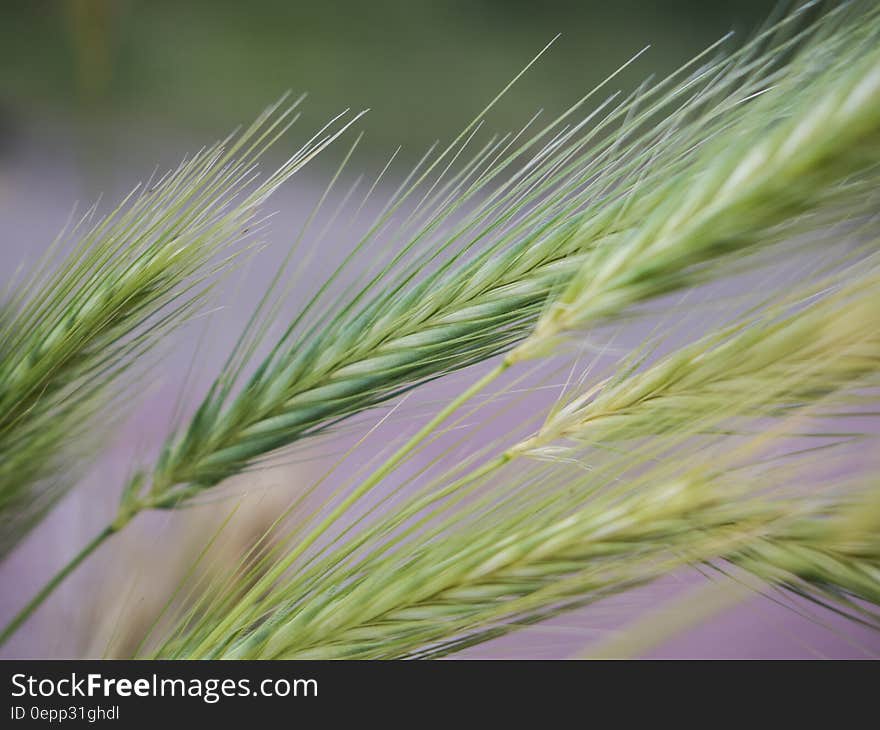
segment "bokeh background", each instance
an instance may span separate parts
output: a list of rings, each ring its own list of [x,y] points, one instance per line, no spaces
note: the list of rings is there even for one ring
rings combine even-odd
[[[403,160],[414,160],[435,140],[450,140],[540,48],[561,31],[554,47],[497,107],[489,120],[493,130],[517,129],[537,108],[558,113],[649,42],[652,50],[618,80],[621,88],[631,88],[651,74],[668,72],[729,30],[746,35],[774,9],[775,3],[752,0],[558,0],[549,3],[524,0],[320,0],[5,0],[0,5],[0,286],[46,249],[76,203],[119,199],[133,184],[248,121],[285,91],[310,93],[297,127],[302,136],[345,108],[371,110],[359,128],[366,133],[352,167],[372,170],[400,144]],[[177,580],[219,516],[209,510],[192,517],[150,516],[68,582],[4,650],[8,656],[66,656],[120,654]],[[174,352],[165,360],[149,398],[135,406],[101,460],[40,527],[0,567],[0,621],[11,615],[113,513],[118,485],[134,460],[164,436],[167,412],[178,397],[186,356]],[[825,614],[801,615],[766,599],[755,598],[651,649],[651,657],[862,657],[880,654],[877,637]],[[566,657],[695,582],[690,574],[600,604],[545,627],[473,650],[471,656]],[[246,316],[248,303],[263,286],[340,156],[335,152],[318,159],[273,200],[278,213],[268,237],[269,249],[250,266],[245,283],[214,329],[209,348],[222,354]],[[317,467],[306,461],[242,486],[253,495],[227,545],[229,555],[270,519],[289,496],[286,485],[305,482]],[[343,242],[323,247],[319,259],[335,260],[345,251]]]

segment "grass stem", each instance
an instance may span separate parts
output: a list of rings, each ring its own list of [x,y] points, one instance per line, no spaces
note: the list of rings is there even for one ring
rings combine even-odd
[[[0,635],[0,646],[4,645],[7,640],[34,612],[70,574],[117,530],[112,526],[108,525],[54,576],[40,591],[6,626]]]

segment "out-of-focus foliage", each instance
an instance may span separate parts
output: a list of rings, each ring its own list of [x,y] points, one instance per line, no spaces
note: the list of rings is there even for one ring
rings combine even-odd
[[[390,144],[425,145],[447,130],[458,128],[547,41],[560,32],[564,35],[538,69],[519,85],[516,96],[499,107],[495,121],[503,129],[522,121],[523,110],[562,108],[618,66],[620,61],[651,42],[650,58],[619,81],[624,89],[650,73],[663,74],[729,30],[748,32],[772,10],[773,3],[757,0],[666,0],[656,3],[558,0],[538,4],[521,0],[401,0],[297,2],[286,0],[186,0],[11,0],[0,4],[0,113],[8,130],[38,114],[84,115],[89,127],[114,124],[187,127],[199,132],[220,132],[288,89],[312,92],[304,122],[318,122],[343,106],[372,109],[368,141],[385,150]]]

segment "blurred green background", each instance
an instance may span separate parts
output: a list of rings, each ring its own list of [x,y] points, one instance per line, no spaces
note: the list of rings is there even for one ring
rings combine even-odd
[[[366,149],[385,152],[396,143],[420,148],[461,128],[555,33],[563,33],[553,50],[499,107],[492,124],[503,130],[519,125],[537,108],[561,109],[649,42],[654,48],[620,84],[626,89],[652,73],[666,72],[729,30],[746,34],[774,8],[767,0],[641,0],[532,2],[527,0],[311,0],[4,0],[0,5],[0,139],[14,146],[16,132],[42,118],[52,118],[91,138],[94,145],[117,130],[160,130],[209,139],[250,118],[286,90],[310,93],[304,121],[312,127],[345,107],[373,109],[366,124]]]

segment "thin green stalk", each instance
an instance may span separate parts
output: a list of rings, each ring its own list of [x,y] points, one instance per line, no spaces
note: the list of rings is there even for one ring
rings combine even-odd
[[[71,560],[59,571],[55,574],[34,598],[23,608],[16,615],[6,626],[0,635],[0,646],[4,645],[8,639],[34,612],[59,585],[85,560],[112,535],[117,531],[114,526],[108,525]]]

